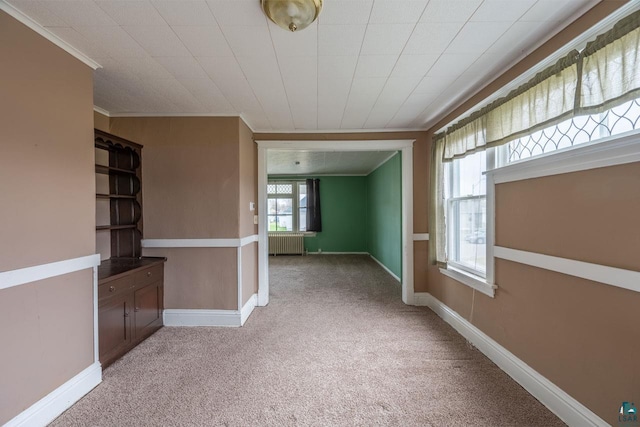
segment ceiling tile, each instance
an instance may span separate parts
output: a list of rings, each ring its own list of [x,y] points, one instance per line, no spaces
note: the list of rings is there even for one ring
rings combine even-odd
[[[479,22],[512,22],[519,19],[521,17],[533,6],[536,0],[485,0],[482,4],[476,11],[470,19],[470,21]]]
[[[546,21],[565,22],[574,15],[576,15],[576,11],[585,11],[598,3],[598,0],[538,0],[519,20],[529,22],[533,21],[537,22]],[[550,13],[551,9],[555,12]]]
[[[255,26],[266,25],[266,16],[263,12],[259,1],[225,0],[207,0],[208,5],[214,14],[219,25],[224,27],[229,26]]]
[[[403,54],[399,58],[391,74],[393,78],[403,77],[424,76],[438,59],[439,55],[434,54],[428,55],[414,55]]]
[[[233,53],[228,44],[220,28],[217,26],[176,26],[172,27],[173,30],[191,53],[197,57],[203,56],[218,57],[232,57]]]
[[[470,66],[476,60],[479,55],[459,54],[447,54],[440,55],[440,57],[429,71],[427,75],[444,76],[455,76],[460,74]],[[456,73],[452,73],[452,70],[456,70]]]
[[[193,79],[208,79],[207,75],[195,58],[191,57],[155,57],[155,60],[160,64],[176,78]]]
[[[47,27],[47,26],[54,27],[66,27],[70,25],[53,11],[47,7],[48,2],[44,1],[26,0],[11,0],[9,3],[41,25]]]
[[[181,1],[171,0],[152,0],[153,5],[170,26],[200,26],[215,25],[215,21],[207,3],[203,0],[185,0]]]
[[[531,48],[533,43],[546,35],[550,29],[548,23],[531,21],[532,22],[519,22],[515,23],[497,40],[485,51],[488,53],[503,53],[508,51],[521,52],[527,48]]]
[[[166,22],[149,1],[113,0],[97,0],[96,4],[116,22],[120,25],[136,25],[140,24],[149,25],[166,25]]]
[[[471,17],[478,7],[482,4],[483,0],[430,0],[419,22],[426,23],[466,22]]]
[[[323,3],[323,8],[318,19],[321,25],[347,25],[368,24],[371,12],[373,0],[334,0]]]
[[[367,78],[365,79],[354,79],[349,97],[342,121],[341,128],[346,129],[358,129],[363,127],[367,118],[386,82],[386,78]]]
[[[453,40],[464,25],[464,23],[419,23],[415,28],[409,39],[405,48],[402,54],[439,54],[443,52]]]
[[[419,20],[426,5],[429,0],[412,0],[400,2],[396,0],[375,0],[369,23],[374,24],[397,24],[404,23],[408,24],[415,23]]]
[[[318,75],[317,58],[296,57],[284,57],[279,59],[279,64],[288,100],[293,112],[297,109],[305,108],[307,104],[315,110],[317,104],[318,80]]]
[[[169,26],[121,26],[125,31],[144,48],[147,53],[152,56],[178,56],[185,57],[192,56],[191,54]]]
[[[513,24],[509,22],[470,22],[466,24],[447,48],[445,52],[456,54],[460,53],[479,54],[485,51],[501,37],[508,29]]]
[[[398,59],[399,55],[361,55],[359,57],[355,75],[356,78],[381,77],[388,77],[395,65]]]
[[[58,0],[48,2],[46,7],[58,16],[63,16],[64,21],[73,27],[78,26],[114,26],[118,24],[112,19],[92,1],[74,0]]]
[[[137,57],[143,57],[148,56],[144,49],[126,32],[120,27],[110,27],[108,31],[105,31],[104,28],[96,27],[92,27],[76,26],[75,29],[85,38],[86,42],[93,45],[97,48],[107,52],[109,56],[116,58]]]
[[[361,52],[363,54],[400,54],[412,33],[413,27],[409,25],[399,24],[368,24]]]
[[[262,26],[223,27],[222,30],[229,44],[236,56],[274,56],[274,51],[268,27],[266,25]]]
[[[121,65],[128,73],[135,75],[141,79],[162,79],[171,78],[172,76],[168,71],[153,58],[148,56],[136,57],[127,58],[119,62]]]
[[[92,58],[109,56],[110,51],[102,47],[78,32],[78,31],[70,27],[51,27],[46,29],[51,32],[86,55]]]
[[[316,22],[302,31],[296,32],[284,31],[279,28],[271,28],[270,33],[273,45],[278,56],[293,56],[297,57],[304,56],[308,56],[317,57],[318,47],[317,37],[318,35],[318,27]]]
[[[318,29],[318,54],[330,56],[353,55],[359,55],[365,33],[366,25],[320,25]]]
[[[232,113],[235,111],[234,107],[230,104],[226,98],[216,85],[209,78],[201,79],[194,79],[178,78],[178,80],[189,92],[205,106],[210,108],[210,111],[220,114]]]

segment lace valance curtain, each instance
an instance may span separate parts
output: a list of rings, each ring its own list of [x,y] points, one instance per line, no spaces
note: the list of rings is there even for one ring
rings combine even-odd
[[[528,82],[448,128],[445,132],[435,135],[436,140],[443,140],[444,146],[443,160],[447,161],[474,151],[503,144],[517,138],[558,123],[577,115],[600,112],[640,96],[640,10],[620,21],[609,31],[599,36],[581,52],[574,50],[554,64],[538,74]]]

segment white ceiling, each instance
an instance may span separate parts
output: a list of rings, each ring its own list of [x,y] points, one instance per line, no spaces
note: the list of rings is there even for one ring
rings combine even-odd
[[[272,175],[368,175],[392,157],[396,152],[379,151],[363,152],[335,152],[300,151],[269,149],[267,153],[267,174]]]
[[[242,115],[255,131],[391,129],[424,129],[440,118],[447,108],[462,101],[508,66],[565,26],[571,19],[596,4],[596,0],[326,0],[319,20],[306,29],[292,34],[276,26],[263,15],[259,0],[7,0],[12,5],[50,31],[103,66],[94,73],[94,104],[112,115]]]

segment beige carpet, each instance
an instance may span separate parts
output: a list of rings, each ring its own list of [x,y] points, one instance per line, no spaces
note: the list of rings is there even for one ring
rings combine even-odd
[[[256,309],[243,328],[164,328],[106,370],[103,383],[55,421],[54,426],[352,426],[550,426],[564,424],[428,309],[405,306],[401,301],[400,285],[366,256],[322,256],[270,258],[271,301],[268,307]]]

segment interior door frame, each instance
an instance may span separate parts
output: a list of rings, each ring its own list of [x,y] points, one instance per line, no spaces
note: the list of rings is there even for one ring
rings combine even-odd
[[[335,140],[331,141],[323,140],[275,140],[269,141],[257,140],[258,150],[258,295],[258,306],[266,306],[269,302],[269,283],[267,209],[268,150],[276,150],[336,152],[347,151],[397,151],[401,153],[402,175],[402,272],[402,301],[408,305],[414,305],[414,261],[413,238],[413,146],[415,139],[405,140],[361,140],[353,141]]]

